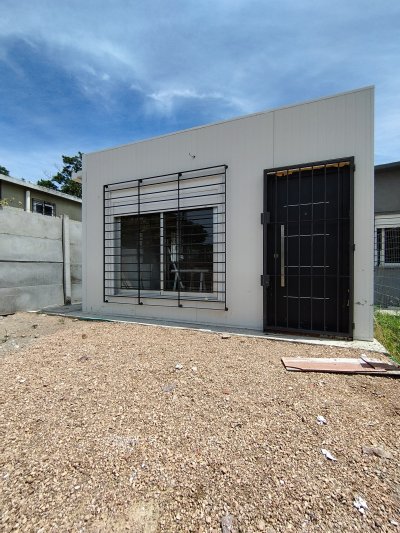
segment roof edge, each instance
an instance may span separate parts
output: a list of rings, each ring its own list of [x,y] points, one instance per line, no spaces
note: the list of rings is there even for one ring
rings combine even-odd
[[[239,116],[224,120],[205,124],[156,136],[129,142],[119,145],[90,152],[85,152],[85,156],[116,150],[130,146],[135,145],[176,135],[209,127],[223,124],[245,119],[274,112],[304,105],[312,104],[318,102],[369,90],[374,90],[376,86],[372,85],[367,86],[322,97],[286,105],[279,107],[264,110],[244,115]]]
[[[38,190],[47,194],[60,197],[69,200],[77,202],[82,204],[82,199],[75,196],[52,189],[34,184],[28,181],[22,179],[16,178],[2,174],[0,174],[0,181],[7,181],[7,182],[22,186],[26,188],[34,190]]]
[[[399,167],[400,169],[400,161],[396,161],[398,162],[393,162],[376,165],[375,166],[375,170],[382,170]]]

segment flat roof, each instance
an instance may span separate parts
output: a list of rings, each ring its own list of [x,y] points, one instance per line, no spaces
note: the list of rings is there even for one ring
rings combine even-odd
[[[52,189],[34,184],[28,181],[21,179],[16,178],[2,174],[0,174],[0,181],[6,181],[29,189],[36,190],[43,192],[47,194],[63,198],[72,201],[79,203],[82,203],[82,199],[75,196],[71,195]]]
[[[400,161],[396,161],[398,162],[384,163],[386,164],[375,165],[375,170],[384,170],[394,168],[400,168]]]

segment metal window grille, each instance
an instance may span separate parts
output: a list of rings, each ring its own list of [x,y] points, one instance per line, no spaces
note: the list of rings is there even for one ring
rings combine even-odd
[[[226,180],[227,164],[205,168],[106,184],[103,191],[104,229],[104,302],[159,306],[227,310],[226,293]]]
[[[377,215],[375,219],[374,260],[375,273],[374,286],[374,301],[375,305],[381,308],[400,310],[400,215]]]

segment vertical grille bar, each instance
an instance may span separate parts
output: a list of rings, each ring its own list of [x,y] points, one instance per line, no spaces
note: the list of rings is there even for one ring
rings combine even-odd
[[[301,300],[300,296],[301,292],[301,267],[300,269],[301,261],[301,238],[299,237],[298,240],[298,292],[297,294],[298,298],[297,305],[297,309],[298,317],[297,315],[298,328],[302,327],[301,326],[300,320],[301,314]],[[298,200],[299,204],[298,211],[298,234],[300,235],[302,233],[301,228],[301,205],[302,201],[301,192],[301,168],[299,168],[298,173]]]
[[[289,297],[288,299],[289,291],[289,278],[287,283],[286,284],[286,326],[289,327]],[[288,206],[289,202],[289,172],[286,172],[286,203]],[[289,230],[289,209],[286,209],[286,233],[288,236]],[[284,267],[284,273],[288,275],[288,270],[287,268],[285,273],[285,265]],[[285,239],[284,237],[284,248],[285,246]],[[281,250],[281,254],[285,252]],[[286,238],[286,242],[288,241],[288,238]],[[288,256],[287,252],[286,254],[286,258]]]
[[[103,302],[106,302],[106,247],[106,219],[105,215],[106,211],[106,204],[105,206],[106,198],[106,189],[107,185],[104,185],[103,188]]]
[[[313,329],[313,272],[314,252],[313,254],[314,240],[314,166],[312,166],[311,171],[311,247],[310,256],[311,254],[310,263],[310,321],[311,329]]]
[[[137,258],[138,280],[138,304],[141,305],[141,199],[140,195],[141,181],[139,178],[137,188],[138,210],[138,245]]]
[[[326,277],[327,267],[326,263],[327,255],[326,248],[327,244],[326,240],[327,226],[327,183],[326,175],[327,169],[325,164],[324,169],[324,238],[323,236],[324,245],[323,282],[323,331],[327,331],[326,320],[326,301],[327,303],[326,296]]]
[[[340,165],[338,165],[337,172],[337,265],[336,288],[336,325],[337,323],[336,331],[340,331],[339,323],[340,319],[340,307],[339,307],[341,300],[339,296],[340,294],[340,282],[341,278],[340,267],[341,267],[340,260],[340,232],[341,228],[340,219],[341,215],[340,202],[341,178],[341,174]]]
[[[181,247],[181,222],[180,199],[180,183],[181,173],[178,173],[177,178],[177,260],[178,282],[178,306],[182,308],[181,299],[181,271],[180,267]]]
[[[224,258],[224,272],[223,279],[224,303],[225,311],[229,310],[227,307],[226,290],[226,269],[227,265],[226,258],[226,237],[223,242]],[[226,229],[226,214],[226,185],[227,165],[224,165],[224,178],[223,182],[224,192],[224,212],[223,216],[224,222],[224,226]],[[217,286],[220,287],[220,273],[218,269],[217,278]]]

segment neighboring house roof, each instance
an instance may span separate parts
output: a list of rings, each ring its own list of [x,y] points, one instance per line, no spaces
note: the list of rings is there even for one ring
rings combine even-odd
[[[53,196],[60,197],[72,201],[82,204],[82,199],[56,190],[37,185],[25,180],[16,178],[2,174],[0,174],[0,181],[5,181],[17,185],[21,186],[27,189],[33,190],[37,190]]]
[[[400,168],[400,161],[396,162],[394,162],[377,165],[375,165],[375,171],[383,170]]]

